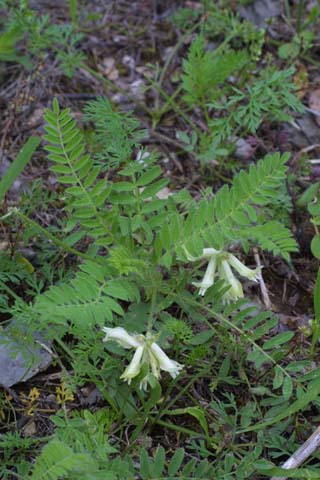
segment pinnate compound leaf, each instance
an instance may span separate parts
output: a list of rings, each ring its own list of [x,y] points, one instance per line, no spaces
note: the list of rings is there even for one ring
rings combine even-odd
[[[90,466],[93,463],[89,455],[76,453],[66,444],[56,439],[54,439],[47,444],[43,449],[34,466],[30,480],[59,480],[75,469],[80,471],[83,470],[89,470]]]

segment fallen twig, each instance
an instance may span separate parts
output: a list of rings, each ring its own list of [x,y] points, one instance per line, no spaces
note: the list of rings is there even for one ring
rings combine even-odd
[[[258,279],[259,283],[262,297],[263,301],[264,304],[267,309],[271,309],[272,305],[269,296],[264,280],[261,272]],[[253,252],[254,250],[254,258],[258,267],[261,267],[261,263],[260,258],[258,251],[254,247]]]
[[[281,468],[286,469],[296,468],[302,464],[320,445],[320,425],[315,431],[297,451],[293,453],[289,459],[283,464]],[[289,477],[280,477],[272,477],[271,480],[285,480]]]

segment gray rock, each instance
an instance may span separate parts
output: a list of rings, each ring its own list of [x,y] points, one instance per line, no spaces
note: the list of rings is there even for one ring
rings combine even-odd
[[[38,333],[26,339],[25,332],[15,325],[13,334],[10,327],[6,330],[0,331],[0,385],[6,387],[10,387],[20,382],[24,382],[34,376],[41,371],[45,370],[50,365],[52,358],[49,347],[47,350],[41,346],[46,344]]]
[[[238,8],[239,15],[246,20],[251,22],[259,28],[262,28],[266,26],[266,21],[270,18],[275,17],[281,14],[282,10],[281,1],[279,0],[257,0],[247,5],[240,5]]]

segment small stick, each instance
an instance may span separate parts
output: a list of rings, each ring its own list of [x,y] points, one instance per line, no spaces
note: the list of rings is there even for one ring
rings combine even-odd
[[[301,465],[320,445],[320,425],[315,431],[296,452],[294,452],[291,456],[282,466],[283,469],[288,469],[295,468]],[[289,477],[272,477],[271,480],[285,480]]]
[[[263,301],[264,304],[267,309],[271,309],[273,307],[272,306],[268,293],[264,280],[262,276],[262,275],[261,271],[258,279],[260,286],[261,293]],[[261,267],[261,263],[260,258],[258,251],[254,248],[253,250],[254,254],[254,258],[258,267]]]

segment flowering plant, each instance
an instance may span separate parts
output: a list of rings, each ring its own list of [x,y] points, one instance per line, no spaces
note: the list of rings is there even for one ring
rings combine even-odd
[[[135,353],[130,363],[126,368],[120,378],[126,381],[130,384],[133,378],[138,376],[144,363],[148,366],[148,374],[140,381],[140,388],[146,391],[150,378],[150,366],[152,375],[158,380],[161,378],[160,370],[167,371],[173,379],[179,374],[183,366],[174,360],[171,360],[155,341],[155,336],[148,333],[145,335],[138,334],[132,335],[127,332],[124,328],[120,327],[110,328],[104,326],[102,330],[106,333],[106,335],[103,341],[115,341],[120,345],[126,349],[135,348]]]
[[[222,300],[226,303],[236,300],[244,296],[242,286],[239,280],[235,276],[232,270],[232,268],[238,272],[241,276],[253,281],[257,282],[261,271],[262,267],[258,267],[255,269],[251,269],[247,267],[231,253],[211,248],[204,248],[200,257],[193,257],[184,247],[184,250],[189,261],[195,261],[199,259],[209,259],[209,262],[203,278],[201,282],[193,282],[193,285],[199,287],[199,295],[204,296],[208,288],[214,285],[215,276],[223,280],[225,285],[230,288],[223,294]]]

